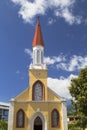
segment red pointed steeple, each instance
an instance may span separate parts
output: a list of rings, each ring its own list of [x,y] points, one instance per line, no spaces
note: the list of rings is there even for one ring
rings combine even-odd
[[[33,48],[35,46],[41,45],[39,46],[44,46],[44,44],[41,30],[40,22],[39,17],[36,25],[36,28],[33,40],[32,44]]]

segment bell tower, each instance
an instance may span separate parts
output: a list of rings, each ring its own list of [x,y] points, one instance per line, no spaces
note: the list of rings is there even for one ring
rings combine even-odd
[[[33,61],[31,65],[30,63],[29,73],[30,81],[29,79],[30,83],[29,85],[30,87],[31,95],[29,95],[29,99],[32,100],[47,100],[47,74],[48,70],[47,72],[47,67],[44,63],[44,43],[42,35],[41,27],[40,23],[40,19],[38,18],[35,31],[33,40],[32,44],[33,54]],[[37,95],[34,94],[37,93]],[[42,96],[42,97],[40,96],[41,94]]]

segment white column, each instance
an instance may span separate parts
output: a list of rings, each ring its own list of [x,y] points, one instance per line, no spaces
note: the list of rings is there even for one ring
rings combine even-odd
[[[68,130],[67,119],[67,109],[66,102],[64,100],[62,103],[62,119],[63,129],[61,130]]]
[[[8,130],[13,130],[13,126],[14,114],[14,99],[11,99],[10,104],[9,112],[8,121]]]

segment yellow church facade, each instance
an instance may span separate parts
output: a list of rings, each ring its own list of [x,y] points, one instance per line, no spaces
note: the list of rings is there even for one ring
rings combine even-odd
[[[43,56],[44,58],[44,46],[41,29],[40,22],[38,19],[37,23],[34,37],[32,45],[33,49],[33,63],[30,65],[29,70],[29,87],[16,97],[11,99],[10,102],[9,120],[8,123],[8,130],[67,130],[67,116],[66,105],[66,101],[58,95],[48,87],[47,82],[48,71],[47,67],[44,63]]]

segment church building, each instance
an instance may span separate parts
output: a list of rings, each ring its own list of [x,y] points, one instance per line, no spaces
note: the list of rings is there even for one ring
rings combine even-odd
[[[49,88],[47,82],[48,70],[46,64],[44,64],[44,44],[41,29],[40,21],[38,18],[37,22],[34,36],[32,44],[33,54],[33,61],[31,65],[30,63],[29,70],[29,85],[26,90],[25,90],[17,96],[16,97],[11,99],[10,102],[9,118],[8,125],[8,130],[67,130],[67,118],[66,101]],[[60,87],[59,85],[58,87]]]

